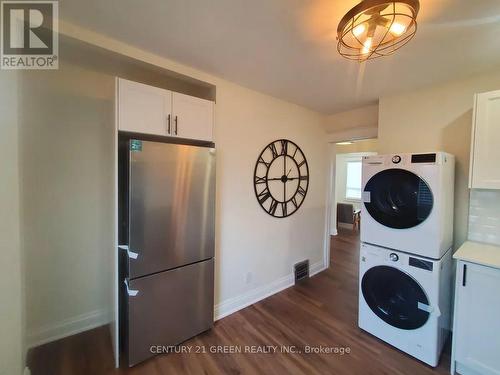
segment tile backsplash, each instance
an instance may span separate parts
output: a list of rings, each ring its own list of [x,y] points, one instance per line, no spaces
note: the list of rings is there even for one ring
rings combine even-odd
[[[471,190],[470,199],[469,222],[469,226],[468,237],[470,240],[500,245],[500,190]]]

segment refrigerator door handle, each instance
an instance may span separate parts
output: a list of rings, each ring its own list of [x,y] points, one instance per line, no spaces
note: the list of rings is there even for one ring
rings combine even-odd
[[[129,246],[127,245],[119,245],[118,248],[119,248],[126,251],[129,258],[132,259],[137,259],[139,255],[138,253],[133,252],[129,250]]]
[[[138,290],[134,290],[130,289],[126,278],[124,281],[125,287],[126,285],[127,294],[132,297],[133,297],[137,296],[139,292]]]

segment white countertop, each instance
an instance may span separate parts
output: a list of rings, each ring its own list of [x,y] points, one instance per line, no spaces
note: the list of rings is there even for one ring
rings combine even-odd
[[[454,253],[453,258],[482,265],[498,268],[500,268],[500,246],[497,246],[483,243],[470,241],[467,241]]]

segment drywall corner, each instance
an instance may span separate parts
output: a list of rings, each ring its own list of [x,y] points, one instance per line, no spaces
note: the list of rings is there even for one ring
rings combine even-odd
[[[23,311],[21,265],[19,186],[19,158],[17,112],[18,105],[17,100],[18,72],[2,71],[0,75],[0,112],[2,116],[2,123],[0,127],[0,178],[1,182],[0,187],[0,226],[2,230],[0,237],[0,251],[2,255],[2,260],[0,268],[0,292],[2,299],[0,306],[0,375],[7,375],[21,374],[24,367],[23,362]]]

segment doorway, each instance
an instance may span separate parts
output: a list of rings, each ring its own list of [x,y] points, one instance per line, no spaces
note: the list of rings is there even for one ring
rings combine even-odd
[[[378,151],[378,142],[376,138],[344,142],[331,143],[331,161],[330,166],[331,170],[330,199],[329,211],[330,235],[335,236],[342,234],[349,233],[349,236],[359,236],[360,223],[362,219],[361,210],[362,177],[361,172],[362,158],[365,156],[376,155]]]

